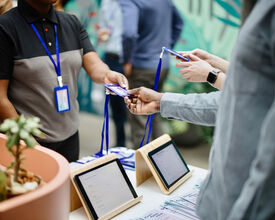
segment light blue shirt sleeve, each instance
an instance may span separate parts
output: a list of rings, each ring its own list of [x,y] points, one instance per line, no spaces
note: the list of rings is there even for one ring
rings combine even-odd
[[[160,105],[160,112],[163,117],[170,119],[175,119],[196,124],[207,126],[215,126],[216,119],[216,115],[218,110],[220,94],[220,91],[215,92],[198,94],[189,94],[185,95],[183,94],[169,93],[165,93],[162,98]]]

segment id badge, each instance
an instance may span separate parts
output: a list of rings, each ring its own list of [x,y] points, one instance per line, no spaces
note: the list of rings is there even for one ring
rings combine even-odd
[[[69,96],[68,87],[67,85],[63,85],[63,87],[58,86],[54,88],[56,101],[57,112],[60,113],[71,110],[70,109],[70,105]]]

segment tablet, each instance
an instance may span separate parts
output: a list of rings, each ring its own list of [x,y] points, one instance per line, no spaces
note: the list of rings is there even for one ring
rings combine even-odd
[[[89,211],[91,215],[95,220],[109,213],[118,208],[122,205],[138,197],[134,189],[119,160],[120,159],[114,159],[98,166],[85,171],[82,173],[75,175],[74,178],[75,183],[78,188]]]
[[[188,173],[190,172],[190,171],[183,158],[179,152],[175,145],[172,141],[170,141],[148,153],[148,156],[154,167],[160,177],[161,180],[167,189],[168,189],[180,179]]]

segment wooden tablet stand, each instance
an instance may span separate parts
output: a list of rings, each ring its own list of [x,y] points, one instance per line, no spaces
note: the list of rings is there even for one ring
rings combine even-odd
[[[74,176],[81,173],[98,166],[106,163],[112,160],[117,159],[117,156],[114,154],[110,154],[108,155],[103,157],[95,160],[83,165],[76,169],[71,173],[71,181],[73,184],[75,189],[88,216],[89,220],[94,220],[93,216],[90,213],[89,209],[86,204],[83,198],[83,197],[75,183],[74,178]],[[135,198],[130,201],[123,204],[119,207],[105,215],[97,219],[101,220],[110,219],[115,216],[122,212],[141,201],[141,200],[143,197],[144,196],[140,196],[136,198]]]
[[[180,179],[168,189],[165,186],[161,179],[161,178],[153,165],[150,160],[148,156],[148,153],[168,142],[171,141],[171,137],[167,134],[164,134],[136,151],[135,157],[136,175],[136,186],[138,186],[141,184],[153,175],[162,192],[165,194],[169,194],[175,190],[178,187],[189,178],[192,176],[192,170]]]

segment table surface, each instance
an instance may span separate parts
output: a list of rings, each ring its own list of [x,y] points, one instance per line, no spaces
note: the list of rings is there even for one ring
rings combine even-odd
[[[113,218],[113,219],[118,220],[123,220],[140,217],[149,211],[153,209],[157,209],[163,202],[172,197],[182,195],[188,192],[192,191],[193,188],[197,183],[202,181],[205,177],[207,173],[207,170],[192,166],[189,166],[190,170],[193,170],[193,174],[191,178],[190,178],[169,195],[163,194],[157,184],[153,176],[147,180],[142,184],[136,188],[136,180],[135,171],[126,170],[126,172],[138,195],[138,196],[143,195],[142,201],[134,206],[126,210]],[[82,207],[70,213],[70,217],[69,220],[88,220],[88,218],[83,207]]]

